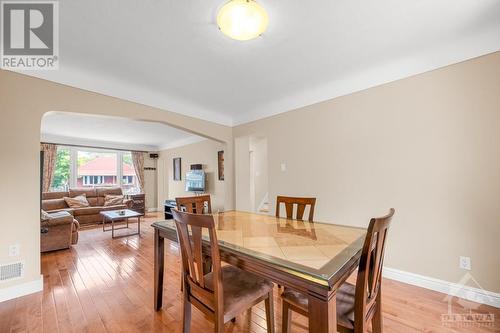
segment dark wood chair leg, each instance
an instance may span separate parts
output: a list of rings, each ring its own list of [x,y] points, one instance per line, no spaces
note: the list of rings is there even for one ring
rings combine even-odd
[[[377,296],[376,305],[376,306],[374,314],[372,318],[372,332],[375,333],[382,333],[383,331],[383,320],[382,313],[381,296],[381,292],[380,288]]]
[[[289,333],[291,330],[291,317],[292,313],[288,303],[286,301],[282,300],[282,305],[283,303],[282,310],[282,332],[285,333]]]
[[[188,301],[186,292],[184,292],[183,303],[183,323],[182,332],[184,333],[188,333],[190,332],[191,314],[191,303]]]
[[[155,228],[155,236],[154,241],[155,245],[154,258],[154,306],[156,311],[160,310],[162,306],[163,286],[164,262],[164,239],[159,235],[159,231]]]
[[[274,324],[274,318],[273,297],[273,292],[271,291],[268,295],[268,296],[265,300],[266,316],[267,328],[267,332],[270,333],[274,333],[275,329]]]

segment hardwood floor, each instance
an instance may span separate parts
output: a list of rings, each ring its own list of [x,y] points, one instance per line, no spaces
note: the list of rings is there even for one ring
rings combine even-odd
[[[80,242],[71,249],[44,254],[41,258],[42,272],[44,276],[44,291],[38,293],[0,303],[0,332],[181,332],[181,298],[179,276],[179,259],[177,246],[166,241],[166,264],[163,311],[153,311],[153,229],[148,225],[162,216],[149,215],[141,224],[141,237],[135,236],[112,240],[109,232],[103,233],[101,228],[84,230],[80,234]],[[443,294],[411,286],[386,279],[383,284],[383,312],[385,333],[441,332],[445,333],[468,332],[500,332],[500,309],[480,305],[476,312],[493,313],[496,319],[495,327],[443,327],[440,314],[448,312],[448,305]],[[236,323],[227,323],[226,332],[248,332],[261,333],[266,331],[265,311],[263,303],[237,318]],[[213,326],[200,312],[193,308],[192,317],[192,332],[210,332]],[[307,319],[294,313],[291,332],[307,332]],[[275,289],[275,317],[277,332],[281,332],[281,302]],[[464,312],[457,299],[453,299],[453,310],[460,313]]]

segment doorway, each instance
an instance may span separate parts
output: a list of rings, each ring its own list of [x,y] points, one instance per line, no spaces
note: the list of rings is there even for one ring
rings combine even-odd
[[[268,192],[268,155],[267,138],[259,136],[248,136],[235,138],[235,169],[236,191],[236,209],[244,211],[263,213],[269,213]]]

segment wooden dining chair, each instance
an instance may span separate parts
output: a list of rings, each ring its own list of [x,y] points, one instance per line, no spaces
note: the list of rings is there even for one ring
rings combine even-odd
[[[281,204],[285,205],[286,216],[288,220],[289,219],[303,220],[304,213],[307,206],[310,206],[308,218],[308,221],[312,222],[314,217],[314,211],[316,200],[316,198],[297,197],[277,196],[275,216],[280,218],[281,208]],[[295,217],[294,214],[294,206],[297,206]],[[278,289],[282,286],[278,284]]]
[[[176,198],[176,203],[178,211],[185,211],[190,213],[201,214],[207,213],[208,214],[212,213],[211,203],[211,199],[210,195],[199,195],[201,196],[181,197]],[[205,212],[205,207],[207,207],[207,211]]]
[[[251,273],[242,270],[232,265],[221,266],[221,262],[213,215],[202,215],[183,212],[173,209],[172,213],[175,221],[181,252],[183,276],[183,333],[190,332],[191,310],[191,305],[195,306],[214,322],[216,333],[224,332],[224,324],[232,319],[237,315],[259,303],[265,301],[267,328],[267,332],[274,333],[273,292],[273,284],[269,281]],[[213,265],[213,271],[207,274],[203,274],[203,250],[210,253]],[[208,244],[202,240],[202,230],[207,229],[209,240]]]
[[[211,206],[211,199],[210,195],[199,195],[201,196],[182,197],[178,197],[174,200],[176,200],[177,210],[191,213],[196,214],[204,214],[206,206],[206,213],[210,215],[212,211]],[[212,267],[211,257],[207,254],[203,254],[203,266],[205,274],[211,271]],[[181,278],[181,292],[183,289],[182,276]]]
[[[316,198],[292,197],[281,196],[277,196],[276,205],[276,217],[280,217],[281,204],[285,204],[286,216],[288,219],[292,219],[303,220],[304,213],[307,206],[310,206],[309,212],[308,221],[313,221],[314,215],[314,211],[316,200]],[[297,206],[295,217],[294,214],[294,206]]]
[[[383,333],[381,302],[381,283],[384,254],[388,229],[395,211],[392,207],[388,215],[378,218],[371,218],[362,252],[358,269],[356,285],[345,282],[337,292],[337,330],[342,333],[366,333],[369,323],[372,322],[372,333]],[[308,296],[287,287],[282,294],[282,328],[283,333],[290,333],[291,317],[291,310],[308,317]]]

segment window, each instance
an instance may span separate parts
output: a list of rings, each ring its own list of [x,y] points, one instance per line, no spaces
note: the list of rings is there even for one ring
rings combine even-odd
[[[137,187],[136,176],[135,171],[132,160],[132,154],[129,152],[124,152],[122,156],[122,188],[126,189],[127,190],[132,189]]]
[[[77,150],[77,178],[76,183],[77,187],[96,186],[114,186],[118,185],[117,179],[118,175],[117,161],[118,159],[118,153],[114,152],[104,152],[89,150]]]
[[[135,191],[137,187],[137,179],[133,165],[131,152],[87,148],[58,146],[57,157],[55,168],[54,179],[51,187],[51,191],[67,191],[69,187],[91,187],[121,186],[125,193],[129,191]]]
[[[104,183],[104,177],[102,176],[83,176],[83,185],[99,185]]]
[[[123,176],[122,179],[122,184],[125,185],[133,184],[133,176]]]
[[[55,166],[54,175],[51,186],[51,191],[67,191],[69,187],[70,181],[70,172],[71,168],[70,153],[70,148],[58,146],[57,150],[56,161]]]

